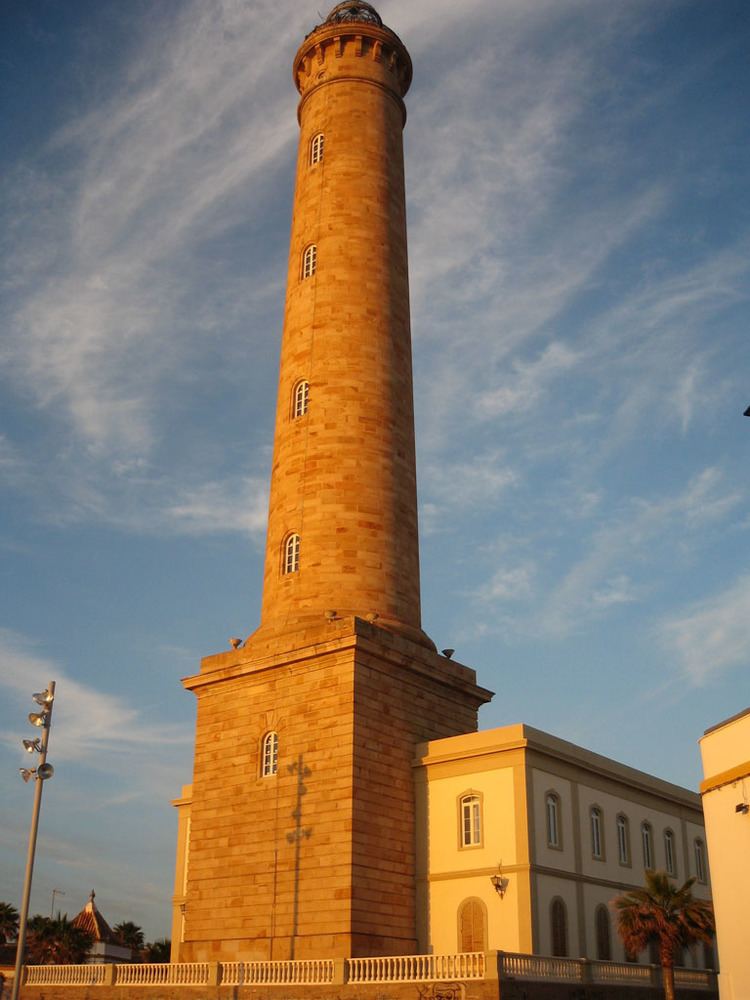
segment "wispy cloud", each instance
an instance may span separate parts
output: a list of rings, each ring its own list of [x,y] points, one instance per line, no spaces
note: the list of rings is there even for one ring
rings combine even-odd
[[[268,494],[266,481],[247,477],[242,477],[234,481],[226,480],[202,484],[194,489],[186,489],[178,500],[164,510],[165,522],[169,522],[173,531],[186,534],[239,533],[260,537],[265,532],[267,517]]]
[[[696,530],[713,521],[719,521],[738,505],[742,495],[725,486],[720,469],[709,467],[694,477],[681,492],[654,500],[633,499],[619,516],[613,519],[593,535],[588,553],[571,567],[549,594],[543,613],[543,627],[552,634],[564,635],[577,628],[589,618],[617,605],[633,602],[644,587],[634,583],[621,567],[631,567],[642,574],[655,553],[655,542],[673,544],[676,533],[687,544],[686,530]]]
[[[485,583],[474,591],[482,600],[486,614],[500,612],[508,602],[525,602],[511,614],[506,607],[502,623],[507,634],[543,634],[560,639],[591,626],[594,621],[623,606],[639,602],[659,587],[658,570],[665,548],[673,561],[677,552],[683,560],[704,544],[707,527],[724,525],[741,502],[741,494],[730,486],[720,469],[711,466],[695,476],[680,491],[649,499],[634,497],[620,504],[617,512],[598,511],[598,496],[594,497],[587,515],[595,517],[599,525],[587,536],[576,535],[577,544],[584,548],[583,554],[571,561],[566,549],[566,524],[575,524],[581,512],[554,503],[556,518],[548,523],[541,505],[534,506],[537,516],[532,538],[513,535],[512,526],[506,526],[491,557],[495,565]]]
[[[685,675],[696,685],[703,685],[713,678],[740,666],[750,671],[750,576],[744,574],[724,590],[692,605],[682,613],[666,617],[657,628],[657,635],[663,646],[674,658]]]
[[[54,708],[55,741],[54,746],[56,759],[84,761],[93,768],[106,771],[114,767],[119,775],[134,774],[134,760],[144,760],[153,753],[153,748],[175,747],[184,749],[190,746],[191,734],[185,732],[183,727],[168,723],[150,723],[144,719],[142,711],[126,699],[86,685],[74,679],[55,661],[39,653],[35,642],[8,629],[0,629],[0,660],[3,666],[0,676],[0,687],[6,691],[6,697],[25,707],[33,690],[44,690],[49,680],[56,680],[59,689]],[[8,746],[18,745],[17,733],[0,732],[0,739]]]
[[[146,454],[156,446],[166,398],[176,395],[177,382],[169,389],[170,380],[208,347],[218,328],[231,329],[248,296],[265,297],[267,287],[281,284],[260,266],[240,284],[234,267],[215,269],[210,251],[219,235],[229,239],[239,224],[258,216],[258,204],[248,190],[274,176],[274,162],[294,139],[293,94],[275,86],[276,75],[267,73],[279,50],[291,42],[293,29],[283,11],[272,3],[237,4],[224,0],[184,5],[175,21],[150,20],[106,101],[60,129],[37,164],[21,164],[6,180],[5,220],[16,236],[4,283],[11,291],[5,359],[40,406],[64,415],[71,432],[104,462]],[[28,228],[14,225],[15,219],[30,214],[37,220]],[[196,295],[195,276],[201,273],[202,294]],[[28,213],[28,201],[36,201],[40,211]],[[219,322],[216,305],[225,302]]]
[[[522,412],[531,408],[537,400],[547,384],[571,369],[577,361],[576,353],[563,344],[551,343],[546,347],[538,358],[528,363],[518,360],[513,361],[508,372],[497,385],[480,393],[476,400],[476,408],[481,416],[495,417],[513,412]]]

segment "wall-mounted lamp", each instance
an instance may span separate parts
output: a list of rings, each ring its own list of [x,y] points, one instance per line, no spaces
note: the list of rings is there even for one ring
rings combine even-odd
[[[501,864],[498,864],[498,873],[491,875],[490,880],[493,887],[502,900],[509,885],[509,879],[503,875]]]
[[[746,803],[738,803],[735,808],[735,812],[739,814],[748,814],[750,811],[750,804]]]

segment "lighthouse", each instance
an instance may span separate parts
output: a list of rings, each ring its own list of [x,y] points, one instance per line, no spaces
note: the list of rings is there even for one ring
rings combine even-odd
[[[197,698],[194,778],[181,797],[173,935],[173,961],[319,958],[407,954],[416,951],[414,749],[417,742],[476,731],[478,710],[492,695],[477,685],[474,671],[438,653],[421,624],[403,137],[412,64],[405,46],[368,2],[341,2],[305,39],[293,59],[293,80],[299,92],[299,137],[270,493],[260,624],[238,648],[204,658],[198,673],[182,682]]]

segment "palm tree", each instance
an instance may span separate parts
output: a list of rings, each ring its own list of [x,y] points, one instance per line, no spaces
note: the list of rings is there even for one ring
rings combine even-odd
[[[28,964],[57,965],[79,964],[85,961],[93,943],[93,936],[83,929],[74,925],[65,915],[54,918],[37,915],[29,920],[26,944],[26,957]]]
[[[167,963],[170,961],[171,947],[171,941],[167,938],[160,938],[146,945],[144,952],[144,958],[147,963]]]
[[[10,904],[4,902],[0,902],[0,944],[5,944],[15,940],[17,935],[19,922],[19,915],[17,910]]]
[[[132,921],[124,921],[114,926],[113,931],[122,943],[124,947],[130,948],[131,952],[131,958],[135,959],[140,956],[140,953],[144,946],[144,935],[142,929]]]
[[[663,977],[665,1000],[674,1000],[674,956],[678,950],[698,940],[711,942],[714,932],[714,917],[711,902],[693,897],[691,890],[696,878],[690,878],[679,888],[673,884],[666,872],[647,870],[645,888],[629,891],[613,901],[618,918],[618,931],[628,953],[636,954],[654,941],[658,945]]]

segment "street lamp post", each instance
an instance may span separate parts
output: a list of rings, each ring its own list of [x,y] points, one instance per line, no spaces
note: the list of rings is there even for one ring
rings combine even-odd
[[[20,913],[15,968],[11,996],[11,1000],[18,1000],[24,955],[29,904],[42,794],[44,781],[53,775],[54,771],[51,764],[47,764],[46,760],[55,690],[55,682],[51,681],[44,692],[33,695],[33,699],[40,707],[39,713],[30,713],[28,717],[30,723],[42,730],[41,739],[23,741],[25,749],[30,753],[39,753],[38,767],[30,769],[20,769],[23,778],[26,783],[33,777],[35,784],[34,799],[29,838],[23,895]]]

